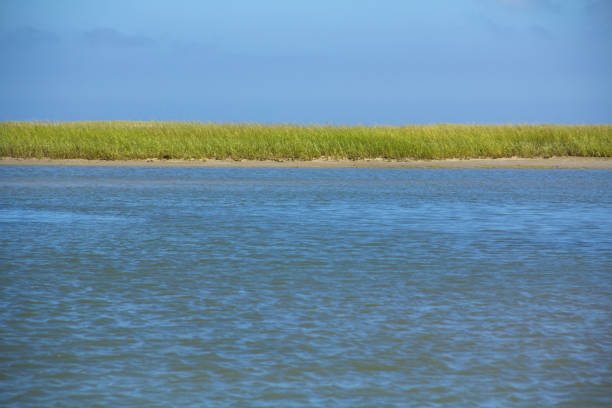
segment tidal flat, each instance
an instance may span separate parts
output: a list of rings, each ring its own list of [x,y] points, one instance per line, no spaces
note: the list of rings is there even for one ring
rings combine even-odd
[[[199,167],[216,168],[230,168],[234,167],[253,168],[375,168],[383,169],[388,168],[404,169],[435,168],[462,169],[612,169],[612,158],[586,157],[517,158],[480,159],[404,160],[373,159],[341,160],[337,159],[289,160],[211,160],[207,159],[175,160],[157,159],[135,160],[56,159],[20,158],[0,157],[0,166],[48,166],[91,167],[172,167],[195,168]]]

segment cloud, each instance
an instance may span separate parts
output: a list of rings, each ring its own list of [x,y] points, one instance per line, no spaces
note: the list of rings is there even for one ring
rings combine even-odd
[[[55,33],[38,29],[31,27],[23,27],[7,32],[0,36],[0,44],[7,47],[28,48],[32,47],[53,45],[60,42],[59,36]]]
[[[492,19],[487,17],[483,17],[480,21],[481,25],[489,32],[495,35],[505,37],[513,35],[516,33],[515,29],[510,26],[503,24],[497,22]]]
[[[598,15],[607,20],[612,19],[612,2],[608,0],[592,0],[585,4],[587,11],[594,15]]]
[[[543,26],[539,25],[532,25],[529,30],[532,33],[538,37],[544,39],[548,40],[553,39],[553,36],[550,30],[549,30]]]
[[[88,31],[83,34],[85,41],[90,45],[96,47],[127,48],[136,48],[147,47],[155,45],[156,41],[151,38],[143,36],[137,36],[127,35],[111,28],[100,28]]]
[[[559,11],[560,7],[559,3],[553,0],[496,0],[496,2],[505,6],[523,8],[529,8],[534,7],[551,11]]]

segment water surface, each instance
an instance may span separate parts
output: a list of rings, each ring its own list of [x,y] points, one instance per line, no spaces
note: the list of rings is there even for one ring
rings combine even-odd
[[[589,170],[458,170],[20,167],[0,167],[0,405],[135,406],[577,406],[611,406],[612,394],[612,172]]]

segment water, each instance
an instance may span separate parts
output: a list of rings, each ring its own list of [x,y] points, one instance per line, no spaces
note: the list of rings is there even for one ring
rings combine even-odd
[[[612,171],[530,170],[259,169],[40,167],[1,167],[0,172],[0,405],[125,406],[469,406],[612,406]]]

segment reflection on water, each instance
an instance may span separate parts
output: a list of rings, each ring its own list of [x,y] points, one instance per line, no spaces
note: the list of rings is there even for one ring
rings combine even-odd
[[[0,406],[61,405],[294,406],[609,406],[612,402],[612,174],[608,171],[508,170],[274,169],[1,167],[0,182]]]

